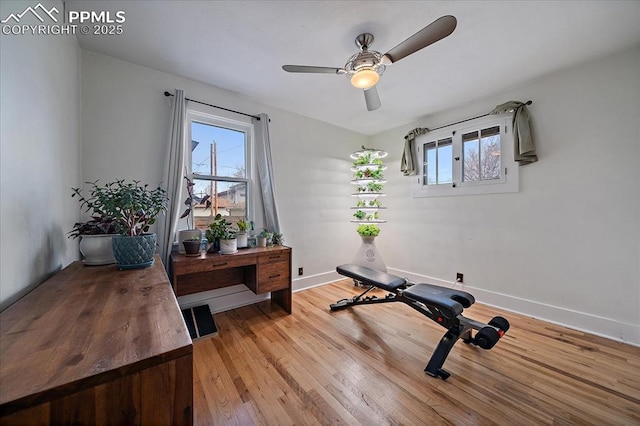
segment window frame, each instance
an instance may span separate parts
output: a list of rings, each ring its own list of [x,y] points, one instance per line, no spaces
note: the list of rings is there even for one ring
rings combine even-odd
[[[417,136],[414,141],[416,156],[418,160],[420,174],[412,178],[412,197],[429,197],[470,195],[515,192],[519,192],[519,171],[518,164],[514,161],[511,122],[512,113],[501,115],[492,115],[471,120]],[[462,135],[472,132],[490,128],[500,125],[500,165],[501,175],[499,179],[493,179],[470,181],[463,181],[463,154],[464,146],[462,140]],[[453,182],[440,184],[423,184],[424,172],[424,149],[427,144],[447,138],[451,136],[453,145],[452,166]]]
[[[246,217],[248,221],[254,221],[253,217],[255,210],[254,194],[256,194],[255,187],[255,167],[253,159],[254,145],[254,126],[252,122],[248,117],[247,120],[232,118],[222,114],[214,114],[210,112],[202,110],[196,107],[187,107],[186,120],[185,145],[186,149],[185,162],[188,177],[193,180],[202,180],[206,181],[232,183],[243,183],[246,185],[245,206]],[[193,173],[192,166],[192,152],[191,148],[192,138],[192,125],[194,122],[245,133],[245,178],[221,176],[217,176]],[[186,188],[184,188],[180,198],[186,200]],[[195,215],[194,217],[194,227],[195,225]]]

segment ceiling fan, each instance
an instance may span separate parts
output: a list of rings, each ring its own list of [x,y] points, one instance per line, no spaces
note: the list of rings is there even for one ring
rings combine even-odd
[[[361,51],[351,56],[343,68],[291,65],[283,65],[282,70],[293,73],[315,73],[344,74],[350,79],[353,86],[364,89],[365,100],[368,112],[381,108],[381,103],[375,86],[386,67],[450,35],[456,27],[457,21],[454,16],[448,15],[441,17],[396,46],[383,55],[378,52],[369,49],[375,37],[369,33],[360,34],[354,41]]]

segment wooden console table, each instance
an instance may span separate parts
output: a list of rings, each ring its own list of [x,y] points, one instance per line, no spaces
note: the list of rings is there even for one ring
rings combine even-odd
[[[244,284],[256,294],[271,292],[271,300],[290,314],[292,310],[291,305],[292,288],[291,283],[291,248],[283,246],[271,246],[273,247],[240,249],[237,253],[227,255],[203,253],[199,256],[192,257],[175,253],[171,255],[172,281],[175,294],[179,296],[241,284]]]
[[[0,314],[0,424],[154,424],[193,424],[193,383],[192,342],[160,259],[157,255],[154,265],[146,269],[119,271],[115,265],[99,266],[85,266],[80,262],[73,263],[39,286]]]

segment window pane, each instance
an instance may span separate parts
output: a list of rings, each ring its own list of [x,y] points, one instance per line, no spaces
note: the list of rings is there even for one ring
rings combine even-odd
[[[428,184],[437,184],[436,167],[436,142],[432,142],[424,145],[424,159],[425,177],[427,178],[422,180]]]
[[[477,131],[468,133],[462,135],[463,144],[463,181],[475,181],[480,180],[480,173],[479,140],[479,136]]]
[[[453,158],[452,141],[451,137],[446,139],[440,140],[438,142],[437,160],[438,168],[437,179],[439,184],[448,183],[453,183],[453,177],[452,170]]]
[[[225,182],[194,179],[194,219],[196,227],[200,229],[206,229],[213,220],[217,213],[219,213],[232,223],[236,223],[238,219],[247,217],[246,205],[247,187],[246,183],[242,182]]]
[[[481,167],[480,174],[482,180],[500,179],[501,165],[501,152],[500,141],[499,126],[482,130],[480,145],[481,147],[480,162]]]
[[[192,172],[197,174],[226,177],[233,177],[246,178],[246,172],[245,133],[243,132],[193,121],[191,126],[192,150]]]
[[[488,128],[468,133],[462,135],[463,145],[463,181],[473,181],[501,179],[501,158],[500,129],[499,125],[494,127]]]

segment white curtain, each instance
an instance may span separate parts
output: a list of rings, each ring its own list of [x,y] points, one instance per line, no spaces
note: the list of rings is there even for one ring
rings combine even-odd
[[[186,107],[184,94],[183,90],[175,89],[171,117],[171,125],[165,159],[163,175],[163,181],[166,185],[169,201],[166,215],[160,215],[158,230],[161,255],[166,269],[168,269],[176,229],[182,205],[180,201],[181,186],[183,182],[182,171],[185,153],[184,135],[186,122]]]
[[[280,233],[280,227],[276,200],[272,161],[270,145],[269,128],[269,118],[267,114],[259,114],[260,120],[254,119],[256,141],[255,148],[255,154],[258,172],[258,176],[263,203],[265,222],[264,227],[270,231]]]

